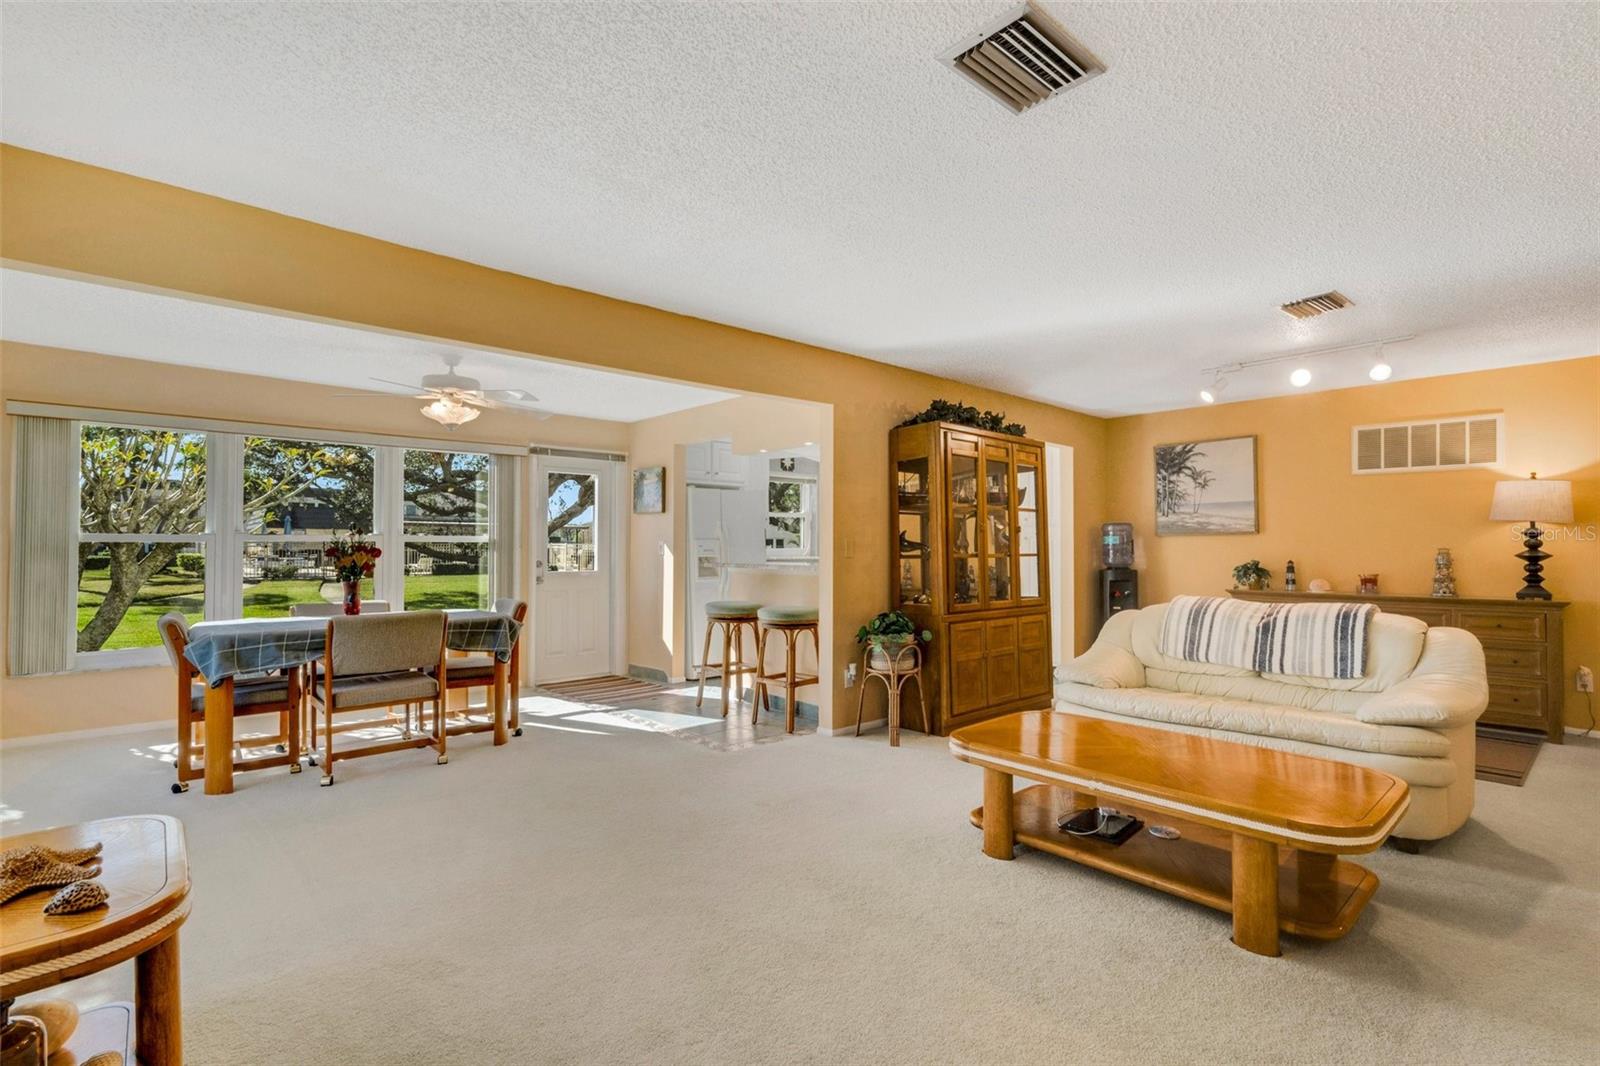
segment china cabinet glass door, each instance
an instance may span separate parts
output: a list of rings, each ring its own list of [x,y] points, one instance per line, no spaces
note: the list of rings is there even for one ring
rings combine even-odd
[[[1018,596],[1023,599],[1038,599],[1041,595],[1041,582],[1039,505],[1042,471],[1039,453],[1032,448],[1017,447],[1016,452],[1016,547]]]
[[[980,511],[979,459],[976,444],[953,439],[949,446],[949,482],[950,529],[949,548],[950,574],[950,602],[952,606],[981,604],[982,588],[979,515]]]
[[[897,465],[897,546],[895,556],[898,576],[899,602],[902,606],[931,603],[932,540],[930,519],[931,489],[929,478],[930,459],[923,457],[901,459]]]
[[[1013,555],[1012,532],[1014,528],[1012,514],[1013,482],[1010,450],[1007,446],[990,444],[984,447],[984,529],[983,570],[986,581],[987,603],[1004,604],[1014,599],[1012,559]]]

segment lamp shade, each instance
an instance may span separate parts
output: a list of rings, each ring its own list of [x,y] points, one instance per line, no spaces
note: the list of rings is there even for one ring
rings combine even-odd
[[[1571,481],[1530,479],[1503,481],[1496,483],[1489,519],[1499,521],[1524,521],[1554,523],[1567,523],[1573,520]]]

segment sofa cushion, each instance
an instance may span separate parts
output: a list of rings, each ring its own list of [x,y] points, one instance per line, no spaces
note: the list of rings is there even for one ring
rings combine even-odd
[[[1362,721],[1348,714],[1156,688],[1104,689],[1069,683],[1058,687],[1058,695],[1064,701],[1129,717],[1243,734],[1275,737],[1343,749],[1424,758],[1444,758],[1450,754],[1449,740],[1434,730],[1398,725],[1383,725]]]
[[[1130,717],[1118,713],[1075,704],[1061,698],[1054,707],[1058,711],[1157,729],[1176,731],[1244,745],[1296,753],[1359,765],[1393,774],[1415,789],[1440,790],[1451,788],[1466,774],[1466,785],[1471,784],[1473,729],[1466,726],[1442,735],[1451,745],[1451,757],[1418,757],[1331,747],[1313,742]],[[1464,812],[1446,828],[1423,834],[1431,839],[1453,830],[1466,817]],[[1406,829],[1407,821],[1402,819],[1401,828]],[[1399,835],[1414,835],[1402,831]]]
[[[1476,637],[1462,629],[1440,627],[1429,629],[1421,657],[1410,675],[1364,703],[1356,712],[1359,719],[1367,723],[1441,728],[1474,723],[1487,707],[1488,693],[1484,652]]]

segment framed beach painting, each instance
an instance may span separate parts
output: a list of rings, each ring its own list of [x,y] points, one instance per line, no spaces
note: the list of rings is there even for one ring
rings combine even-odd
[[[633,513],[638,514],[660,514],[665,512],[664,479],[665,468],[661,466],[634,468],[633,475]]]
[[[1255,435],[1156,445],[1154,452],[1156,519],[1156,535],[1251,534],[1259,531],[1257,497],[1256,436]]]

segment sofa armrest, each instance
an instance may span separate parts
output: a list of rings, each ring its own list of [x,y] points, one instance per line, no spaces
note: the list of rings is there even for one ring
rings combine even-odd
[[[1133,612],[1122,612],[1109,620],[1089,650],[1057,669],[1059,680],[1100,688],[1142,688],[1147,684],[1144,665],[1131,650],[1130,639]]]
[[[1478,639],[1464,630],[1449,628],[1429,628],[1422,655],[1409,677],[1374,697],[1355,711],[1357,719],[1371,724],[1450,728],[1475,722],[1487,707],[1488,691],[1484,655]]]

